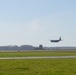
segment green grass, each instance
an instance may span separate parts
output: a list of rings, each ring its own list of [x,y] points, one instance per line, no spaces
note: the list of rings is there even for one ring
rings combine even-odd
[[[0,75],[76,75],[76,59],[74,58],[72,59],[33,59],[19,60],[0,60]],[[0,57],[19,57],[34,56],[74,56],[76,55],[76,51],[27,51],[23,52],[0,52]]]
[[[28,59],[26,60],[0,60],[0,75],[76,75],[76,59]]]
[[[33,56],[75,56],[76,55],[76,51],[27,51],[23,52],[0,52],[0,57],[20,57]]]

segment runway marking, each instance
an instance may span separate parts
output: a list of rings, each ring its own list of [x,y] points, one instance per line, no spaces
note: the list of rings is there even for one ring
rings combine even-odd
[[[1,60],[11,59],[9,60],[14,59],[47,59],[58,58],[56,59],[61,58],[76,58],[76,56],[44,56],[40,57],[42,56],[39,56],[35,57],[0,57],[0,61]]]

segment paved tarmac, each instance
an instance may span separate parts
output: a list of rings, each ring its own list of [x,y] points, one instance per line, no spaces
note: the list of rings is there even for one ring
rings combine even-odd
[[[44,56],[40,57],[42,56],[39,56],[35,57],[0,57],[0,61],[1,60],[11,59],[9,60],[14,59],[58,59],[61,58],[59,59],[68,58],[76,58],[76,56]]]

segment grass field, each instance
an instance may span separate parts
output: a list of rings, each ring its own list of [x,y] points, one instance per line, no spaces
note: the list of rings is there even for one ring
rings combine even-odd
[[[25,59],[19,60],[14,60],[16,59],[8,60],[0,60],[0,75],[76,75],[76,59],[74,58],[63,59],[65,58],[61,59],[29,59],[23,60]],[[76,56],[76,51],[26,51],[24,52],[0,52],[0,57],[19,57],[34,56]]]
[[[26,60],[0,60],[0,75],[76,75],[76,59],[28,59]]]
[[[76,56],[76,51],[25,51],[23,52],[0,52],[0,57],[20,57],[33,56]]]

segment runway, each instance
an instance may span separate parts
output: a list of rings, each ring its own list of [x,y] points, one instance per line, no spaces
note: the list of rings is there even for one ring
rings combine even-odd
[[[76,58],[76,56],[44,56],[40,57],[42,56],[39,56],[35,57],[0,57],[0,60],[5,60],[10,59],[8,60],[17,59],[15,60],[20,59],[57,59],[70,58]]]

